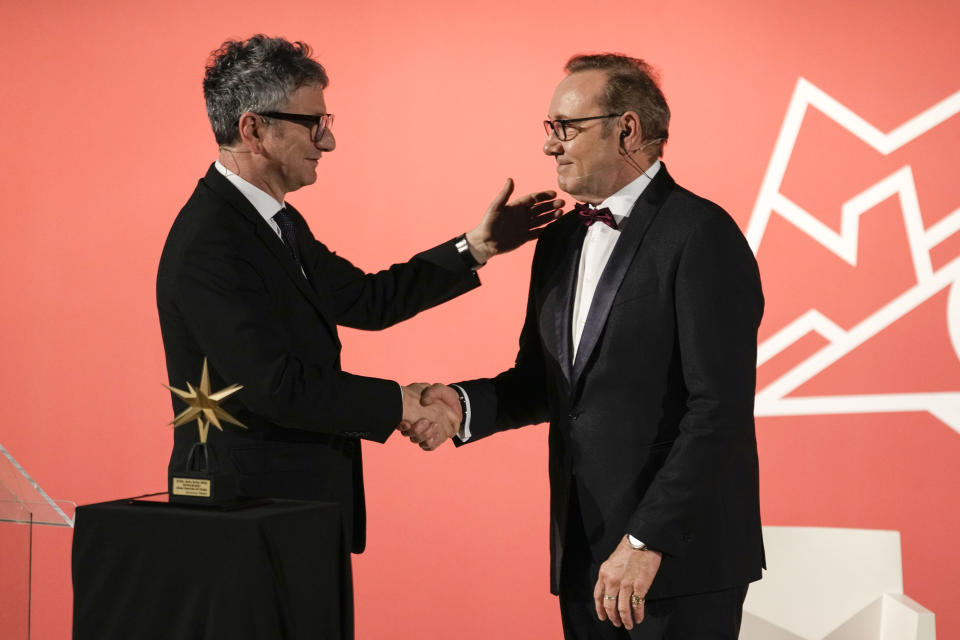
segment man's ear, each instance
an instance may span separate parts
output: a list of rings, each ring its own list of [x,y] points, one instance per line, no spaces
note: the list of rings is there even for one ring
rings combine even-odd
[[[643,139],[643,132],[638,115],[632,111],[626,111],[620,118],[618,123],[621,152],[630,153],[640,150]]]
[[[238,122],[238,130],[241,143],[244,146],[251,152],[256,154],[262,152],[264,128],[262,119],[257,115],[249,111],[242,114]]]

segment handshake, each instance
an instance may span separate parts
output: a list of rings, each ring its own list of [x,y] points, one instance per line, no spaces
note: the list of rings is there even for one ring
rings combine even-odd
[[[451,387],[440,384],[414,383],[402,388],[403,410],[402,420],[398,428],[402,435],[410,439],[411,443],[418,444],[423,450],[431,451],[437,448],[445,441],[458,433],[463,416],[457,392]]]

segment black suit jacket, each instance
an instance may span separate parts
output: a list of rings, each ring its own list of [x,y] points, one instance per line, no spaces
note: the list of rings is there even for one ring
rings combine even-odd
[[[664,554],[661,567],[648,595],[652,598],[703,592],[747,583],[760,577],[763,560],[758,491],[758,464],[753,414],[757,331],[764,306],[756,261],[735,222],[721,208],[676,185],[663,166],[634,205],[597,287],[575,360],[571,361],[571,315],[584,228],[575,214],[566,216],[543,232],[534,256],[526,317],[515,367],[494,378],[462,383],[470,398],[472,441],[498,431],[549,420],[551,504],[551,587],[558,593],[571,491],[576,491],[592,557],[603,561],[627,532]]]
[[[208,357],[213,390],[237,382],[245,387],[222,405],[249,429],[227,426],[222,433],[212,428],[209,440],[220,466],[235,473],[245,495],[339,501],[355,553],[364,548],[365,525],[360,438],[384,442],[402,418],[401,394],[396,382],[351,374],[341,370],[337,325],[372,330],[384,328],[480,285],[477,276],[461,260],[452,241],[375,274],[366,274],[316,241],[300,214],[287,205],[294,218],[306,279],[276,234],[244,196],[212,166],[173,223],[160,260],[157,282],[157,301],[170,385],[180,388],[198,382],[204,356]],[[197,429],[186,425],[175,430],[170,470],[182,470],[190,447],[197,441]],[[174,412],[184,409],[182,401],[173,396]]]

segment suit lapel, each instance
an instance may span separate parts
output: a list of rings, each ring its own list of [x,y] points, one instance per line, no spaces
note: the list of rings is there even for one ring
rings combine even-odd
[[[627,271],[642,243],[643,238],[660,209],[666,196],[675,184],[667,172],[665,166],[661,166],[660,170],[635,203],[622,233],[616,244],[598,283],[581,337],[573,367],[571,380],[575,384],[582,374],[603,331],[614,300]]]
[[[328,289],[322,282],[315,282],[305,279],[298,266],[293,262],[285,248],[281,246],[281,250],[295,277],[298,287],[312,295],[317,302],[317,308],[330,328],[335,338],[337,338],[334,302]],[[287,208],[293,215],[295,221],[299,254],[304,264],[304,272],[310,273],[309,265],[316,260],[316,252],[313,245],[314,239],[304,218],[295,208],[288,204]],[[314,273],[313,279],[318,278]]]
[[[569,385],[573,378],[572,361],[572,311],[581,251],[586,229],[576,216],[572,216],[571,229],[566,233],[564,242],[558,253],[559,260],[555,270],[548,283],[540,315],[541,321],[541,333],[545,338],[545,345],[559,364]]]
[[[208,186],[248,220],[253,226],[257,236],[283,268],[285,272],[298,289],[316,309],[323,319],[334,340],[339,343],[333,309],[328,299],[326,305],[314,288],[304,276],[299,267],[290,256],[279,237],[249,201],[223,176],[211,165],[204,179]],[[288,205],[288,209],[293,211],[297,226],[297,236],[300,247],[300,255],[305,258],[313,253],[304,251],[305,240],[309,232],[303,219],[297,211]]]

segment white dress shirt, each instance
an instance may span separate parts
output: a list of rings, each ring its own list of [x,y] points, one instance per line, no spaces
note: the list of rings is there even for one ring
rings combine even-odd
[[[618,229],[614,230],[605,223],[595,222],[588,227],[582,246],[577,279],[571,325],[573,350],[572,357],[575,361],[579,344],[587,319],[597,286],[616,243],[620,236],[622,227],[636,201],[659,170],[661,164],[658,159],[646,172],[600,203],[596,208],[608,208],[618,224]]]

